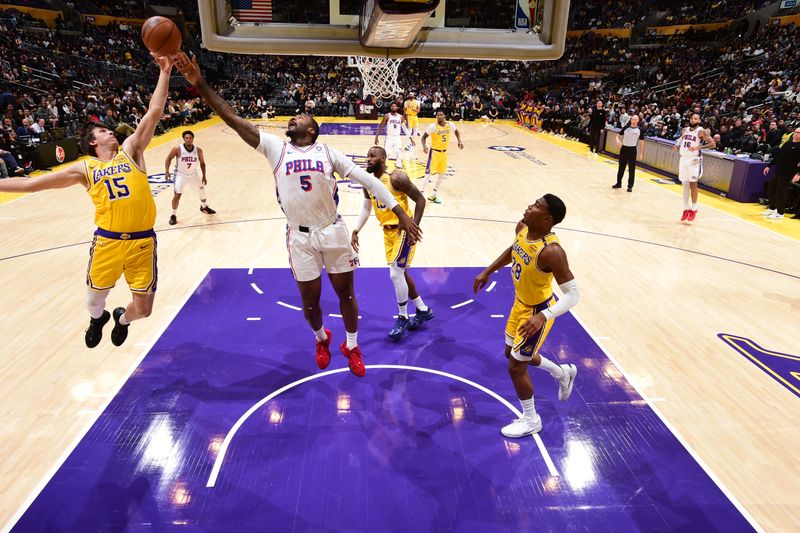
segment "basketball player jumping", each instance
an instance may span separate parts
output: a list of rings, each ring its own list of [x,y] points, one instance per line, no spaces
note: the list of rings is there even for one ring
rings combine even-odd
[[[698,205],[698,183],[702,173],[702,156],[701,149],[714,149],[716,144],[708,131],[701,126],[701,118],[698,113],[691,114],[689,127],[684,128],[681,135],[672,150],[679,150],[680,157],[679,168],[679,179],[682,185],[684,208],[681,221],[693,221],[697,215]]]
[[[404,122],[406,122],[402,114],[398,112],[400,105],[396,102],[390,103],[390,113],[385,114],[377,129],[374,143],[379,145],[379,136],[385,124],[386,126],[386,136],[384,148],[387,156],[395,158],[395,167],[400,168],[404,166],[402,160],[403,146],[402,133],[406,134],[410,140],[412,145],[416,145],[409,129]]]
[[[169,220],[169,225],[174,225],[178,222],[176,216],[181,197],[187,186],[191,186],[198,189],[201,203],[200,211],[210,215],[217,212],[208,206],[205,191],[205,185],[207,185],[207,175],[203,150],[194,144],[194,133],[188,130],[183,132],[182,137],[184,142],[180,145],[176,146],[168,153],[165,163],[165,180],[170,181],[170,168],[172,159],[177,157],[174,178],[174,195],[172,201],[172,213]],[[201,180],[198,172],[198,165],[203,173]]]
[[[532,384],[528,371],[529,363],[546,371],[559,382],[559,399],[564,402],[571,395],[577,370],[573,364],[556,364],[539,353],[556,317],[563,315],[579,301],[578,287],[569,266],[566,254],[552,228],[563,220],[567,210],[562,200],[551,194],[546,194],[525,210],[522,220],[517,224],[515,242],[474,280],[473,289],[475,294],[488,283],[491,274],[510,263],[512,278],[515,288],[515,298],[506,327],[506,345],[505,354],[508,359],[508,369],[523,410],[523,417],[502,428],[501,432],[506,437],[517,438],[539,432],[542,427],[541,419],[535,409]],[[553,277],[564,293],[556,303],[552,289]]]
[[[88,160],[75,163],[63,170],[32,178],[15,178],[0,181],[0,192],[33,192],[76,185],[85,187],[95,206],[95,221],[97,226],[90,250],[86,281],[88,287],[87,304],[91,322],[85,333],[85,346],[92,348],[98,345],[102,338],[103,327],[112,317],[105,309],[105,299],[123,273],[132,293],[132,301],[126,308],[120,307],[112,311],[115,325],[111,333],[112,344],[119,346],[127,339],[129,322],[149,316],[152,310],[157,282],[156,236],[153,230],[156,211],[145,168],[144,152],[152,138],[166,103],[172,62],[170,58],[153,56],[160,68],[160,75],[146,112],[135,131],[120,147],[114,133],[102,124],[93,122],[86,125],[83,137],[84,148],[92,157]]]
[[[454,133],[457,139],[459,149],[463,149],[460,132],[452,122],[446,120],[444,111],[436,111],[436,122],[428,127],[422,137],[423,152],[429,155],[425,175],[421,189],[423,193],[432,174],[436,175],[433,187],[433,194],[427,199],[438,204],[442,202],[438,196],[438,191],[444,178],[447,168],[447,151],[451,133]],[[426,144],[426,140],[430,135],[432,139],[430,152]]]
[[[316,336],[316,363],[321,370],[330,364],[331,331],[324,328],[320,304],[322,271],[323,265],[339,299],[346,330],[346,340],[340,346],[341,353],[348,359],[350,370],[358,377],[364,376],[365,370],[361,351],[357,341],[358,311],[353,285],[353,272],[358,264],[358,258],[351,245],[349,233],[344,222],[337,212],[338,190],[334,172],[343,177],[348,177],[368,189],[397,216],[399,229],[407,233],[411,243],[418,241],[422,233],[383,184],[336,149],[317,142],[319,127],[311,115],[301,114],[289,120],[286,134],[290,140],[286,142],[276,136],[262,132],[253,124],[236,115],[231,106],[213,90],[201,76],[196,57],[191,60],[182,51],[174,57],[176,65],[183,75],[200,93],[213,110],[249,145],[266,157],[272,167],[279,204],[287,219],[287,245],[291,268],[301,294],[304,314]]]
[[[351,242],[357,253],[359,249],[358,234],[365,224],[374,206],[376,216],[383,230],[386,257],[399,308],[398,317],[388,335],[393,340],[399,340],[406,329],[415,330],[428,321],[434,319],[434,313],[422,300],[408,271],[414,256],[416,245],[408,240],[407,235],[399,228],[397,216],[372,194],[365,189],[361,212],[352,234]],[[390,177],[386,172],[387,151],[375,145],[369,151],[367,157],[367,170],[379,179],[389,190],[405,212],[411,214],[408,204],[409,197],[415,204],[414,221],[419,226],[425,209],[425,198],[404,172],[396,168]],[[407,310],[409,298],[416,307],[416,314],[409,319]]]

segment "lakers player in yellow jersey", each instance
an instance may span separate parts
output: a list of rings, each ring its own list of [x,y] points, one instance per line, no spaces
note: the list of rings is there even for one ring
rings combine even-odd
[[[397,215],[364,188],[364,198],[362,209],[351,236],[351,244],[357,253],[359,249],[358,235],[368,219],[373,208],[383,231],[386,257],[399,308],[398,317],[388,335],[392,340],[399,340],[406,329],[415,330],[428,321],[434,319],[434,313],[423,301],[408,271],[414,256],[416,244],[410,241],[405,232],[400,229]],[[382,148],[374,145],[367,153],[367,170],[380,180],[388,189],[405,212],[411,216],[408,200],[414,201],[415,207],[413,218],[416,224],[420,224],[426,204],[425,198],[404,172],[397,169],[390,175],[386,173],[387,152]],[[414,303],[417,312],[412,318],[408,316],[408,300]]]
[[[153,56],[160,68],[160,75],[147,111],[136,130],[120,147],[114,133],[101,123],[88,123],[83,134],[84,149],[93,157],[71,165],[65,169],[30,179],[0,180],[0,192],[32,192],[78,185],[85,187],[95,207],[95,222],[97,226],[89,253],[89,263],[86,274],[87,291],[87,304],[91,322],[85,333],[85,344],[90,348],[97,346],[102,338],[103,327],[112,316],[105,308],[105,301],[110,290],[123,273],[134,298],[126,308],[120,307],[112,312],[115,323],[111,336],[112,343],[119,347],[127,338],[129,322],[150,315],[157,283],[156,238],[153,229],[156,211],[145,168],[144,152],[152,138],[166,102],[172,63],[170,59]]]
[[[409,92],[408,99],[404,103],[404,112],[406,116],[408,127],[411,131],[410,135],[419,135],[418,123],[418,116],[420,109],[420,103],[416,98],[414,92]]]
[[[546,371],[559,382],[559,400],[566,401],[571,394],[577,370],[573,364],[556,364],[539,353],[556,317],[565,313],[579,301],[579,293],[565,253],[551,228],[562,221],[566,213],[566,206],[559,198],[548,193],[528,207],[516,229],[516,236],[513,244],[488,267],[475,278],[473,288],[475,293],[485,286],[492,273],[509,264],[515,289],[515,298],[506,327],[506,347],[505,354],[508,359],[508,370],[523,409],[523,417],[502,428],[501,432],[505,437],[516,438],[539,432],[543,425],[535,409],[532,384],[528,371],[529,363]],[[553,293],[552,283],[554,278],[564,294],[556,303]]]
[[[456,135],[458,148],[463,149],[460,132],[452,122],[446,120],[444,111],[436,111],[436,121],[427,128],[421,139],[424,153],[429,154],[426,172],[421,189],[423,193],[431,176],[435,174],[433,194],[427,199],[437,204],[442,202],[437,195],[447,169],[447,150],[449,146],[451,133]],[[430,151],[426,144],[427,137],[431,137],[431,146]]]

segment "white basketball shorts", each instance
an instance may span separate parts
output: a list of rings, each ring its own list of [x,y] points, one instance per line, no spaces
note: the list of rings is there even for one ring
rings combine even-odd
[[[321,276],[323,266],[330,275],[354,271],[358,264],[358,257],[351,245],[351,238],[345,223],[340,217],[334,223],[322,228],[309,228],[287,225],[287,246],[290,264],[295,279],[300,282],[311,281]]]
[[[178,172],[174,172],[174,189],[176,193],[183,194],[185,189],[189,187],[197,189],[201,186],[201,180],[199,174],[185,174]]]
[[[401,152],[402,148],[402,141],[400,136],[387,136],[385,143],[385,150],[389,157],[398,157]]]
[[[682,182],[698,182],[702,174],[702,157],[697,158],[687,157],[681,157],[679,163],[679,180]]]

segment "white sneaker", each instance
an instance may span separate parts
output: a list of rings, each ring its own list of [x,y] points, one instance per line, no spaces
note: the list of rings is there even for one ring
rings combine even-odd
[[[768,219],[783,219],[785,215],[781,214],[780,214],[776,211],[767,216]]]
[[[768,216],[774,212],[772,211],[776,211],[777,210],[768,209],[761,213],[762,216]]]
[[[559,366],[562,368],[562,377],[558,380],[559,384],[559,401],[566,401],[570,396],[572,392],[577,371],[576,365],[570,364],[563,364]]]
[[[523,416],[523,417],[502,428],[501,432],[505,437],[512,438],[519,438],[537,433],[542,430],[542,423],[539,415],[535,413],[535,419],[530,419]]]

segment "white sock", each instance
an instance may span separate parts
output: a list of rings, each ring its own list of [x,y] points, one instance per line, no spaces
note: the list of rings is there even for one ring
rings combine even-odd
[[[172,216],[176,216],[177,212],[177,209],[173,209],[172,212]]]
[[[324,325],[318,330],[314,331],[316,338],[319,342],[325,342],[327,339],[327,335],[324,329]]]
[[[120,316],[119,321],[119,323],[124,326],[130,324],[130,322],[127,318],[126,313],[124,313]]]
[[[419,189],[423,194],[430,179],[430,175],[426,173],[419,188]]]
[[[199,189],[201,204],[202,208],[207,206],[206,202],[206,198],[205,194],[204,187],[200,187]]]
[[[398,304],[398,316],[406,318],[408,318],[408,310],[407,312],[408,302],[406,301],[401,304]]]
[[[358,345],[357,340],[357,332],[346,332],[346,346],[349,350],[354,348]]]
[[[698,202],[694,202],[692,205],[691,209],[694,211],[697,211],[698,209]]]
[[[690,200],[690,187],[688,182],[682,182],[682,189],[684,208],[685,210],[689,210],[691,205]]]
[[[438,189],[439,189],[443,180],[444,176],[442,173],[436,175],[436,178],[434,182],[433,191],[433,196],[437,196]]]
[[[536,414],[534,400],[533,396],[529,399],[525,400],[519,400],[523,410],[523,418],[529,419],[533,419]]]
[[[428,309],[427,305],[423,302],[423,301],[420,295],[418,297],[411,300],[411,301],[415,306],[416,309],[421,311],[425,313]]]
[[[563,369],[557,364],[543,356],[540,355],[541,359],[541,363],[537,367],[548,372],[553,378],[558,379],[562,377],[563,373]]]

